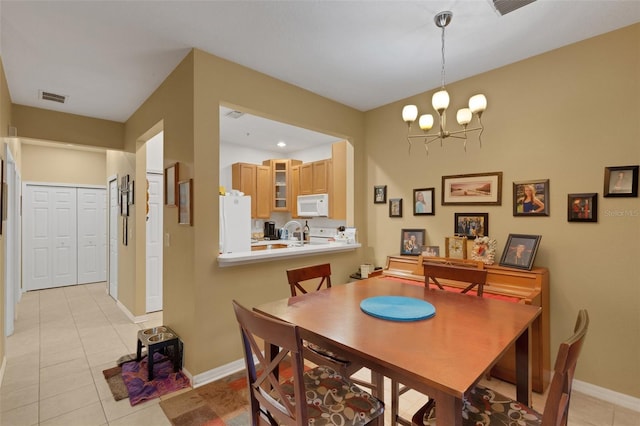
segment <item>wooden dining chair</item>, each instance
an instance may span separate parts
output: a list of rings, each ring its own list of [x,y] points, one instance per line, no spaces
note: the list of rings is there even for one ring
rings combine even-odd
[[[283,425],[296,426],[312,424],[324,424],[328,420],[333,424],[347,425],[383,424],[384,404],[374,397],[328,366],[319,366],[305,371],[302,353],[302,341],[297,325],[275,319],[247,309],[234,300],[232,304],[240,327],[247,375],[252,425]],[[264,341],[264,354],[256,338]],[[285,378],[289,370],[291,377]],[[258,365],[254,364],[254,360],[258,360]]]
[[[293,268],[286,271],[292,297],[312,291],[318,291],[322,289],[331,287],[331,266],[329,263]],[[350,377],[351,380],[374,391],[376,390],[377,386],[382,386],[382,383],[376,385],[372,380],[368,382],[350,376],[363,368],[363,366],[352,362],[346,357],[326,348],[310,342],[304,341],[304,357],[315,364],[328,365],[337,370],[346,377]]]
[[[587,310],[580,310],[576,322],[573,335],[560,344],[555,365],[553,378],[548,393],[543,412],[539,413],[532,408],[481,385],[477,385],[465,396],[463,424],[468,426],[480,424],[487,425],[498,425],[515,424],[527,426],[537,425],[548,426],[566,426],[574,374],[578,358],[580,354],[589,325],[589,318]],[[430,400],[412,417],[412,426],[432,426],[436,424],[436,400]]]
[[[423,263],[426,289],[430,287],[430,282],[432,282],[441,290],[445,290],[439,279],[452,281],[458,284],[463,283],[464,287],[462,288],[461,293],[466,293],[477,286],[477,297],[483,297],[483,289],[486,282],[487,272],[482,262],[469,261],[440,258],[439,260],[425,260]],[[411,388],[403,385],[395,380],[391,380],[391,410],[392,422],[401,424],[406,426],[411,425],[410,421],[400,416],[399,411],[400,397]]]

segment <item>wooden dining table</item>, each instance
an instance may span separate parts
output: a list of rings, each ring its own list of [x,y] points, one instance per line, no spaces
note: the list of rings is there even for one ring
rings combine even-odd
[[[539,307],[426,288],[379,277],[375,277],[329,288],[319,291],[262,304],[254,308],[258,312],[299,326],[302,338],[333,350],[370,369],[375,382],[380,382],[383,376],[392,378],[436,400],[438,405],[438,425],[462,425],[462,399],[464,394],[473,387],[514,342],[516,346],[516,383],[518,401],[530,405],[531,397],[530,326],[542,311]],[[431,318],[415,321],[396,321],[378,318],[363,312],[360,307],[361,300],[377,296],[403,296],[424,300],[435,306],[435,315]],[[384,386],[378,386],[375,395],[383,400]]]

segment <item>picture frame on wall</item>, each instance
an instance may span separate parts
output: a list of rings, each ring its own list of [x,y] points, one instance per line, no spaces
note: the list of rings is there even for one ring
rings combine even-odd
[[[549,179],[537,180],[513,182],[513,216],[549,216]]]
[[[467,259],[467,238],[456,236],[451,237],[445,237],[445,257],[449,258],[462,259]]]
[[[639,166],[637,165],[629,166],[605,167],[604,184],[604,188],[603,197],[638,197],[638,178]]]
[[[454,235],[461,236],[471,239],[488,235],[489,222],[488,221],[488,213],[454,213]]]
[[[422,253],[422,248],[424,244],[425,240],[425,229],[402,229],[401,234],[401,240],[400,255],[408,255],[417,256]]]
[[[378,185],[374,186],[374,203],[377,204],[386,204],[387,200],[387,186],[385,185]]]
[[[402,198],[394,198],[389,200],[389,217],[402,217],[403,213],[402,206]]]
[[[531,270],[533,265],[538,248],[541,239],[541,235],[509,234],[499,265],[503,266],[521,269]]]
[[[164,176],[164,195],[165,205],[172,207],[177,207],[178,191],[179,163],[175,163],[165,168]]]
[[[501,205],[502,183],[502,172],[492,172],[488,173],[481,173],[460,175],[442,176],[442,205]]]
[[[578,194],[568,194],[567,208],[568,222],[597,222],[598,216],[598,206],[597,193],[580,193]]]
[[[187,179],[189,180],[180,181],[178,184],[179,202],[179,206],[178,223],[182,225],[187,225],[191,226],[193,223],[192,209],[193,205],[193,179]]]
[[[423,215],[435,215],[435,188],[422,188],[420,189],[413,189],[413,198],[414,202],[413,213],[414,216]]]

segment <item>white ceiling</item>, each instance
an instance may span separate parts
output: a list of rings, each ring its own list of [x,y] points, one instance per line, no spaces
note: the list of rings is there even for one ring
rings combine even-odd
[[[157,0],[117,1],[113,0],[57,1],[0,0],[0,50],[12,101],[19,104],[123,122],[142,104],[193,47],[246,66],[363,111],[435,88],[440,85],[440,30],[432,21],[436,13],[445,10],[453,11],[453,20],[446,30],[446,79],[452,82],[640,21],[640,0],[539,0],[502,17],[495,11],[490,0],[360,1],[297,0],[287,1],[219,1]],[[38,99],[39,90],[70,96],[64,105]]]

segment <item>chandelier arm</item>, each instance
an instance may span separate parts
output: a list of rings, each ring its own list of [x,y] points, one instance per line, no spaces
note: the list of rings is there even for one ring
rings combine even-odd
[[[407,140],[408,146],[408,153],[410,156],[411,148],[411,142],[410,138],[412,137],[408,136],[406,140]]]

